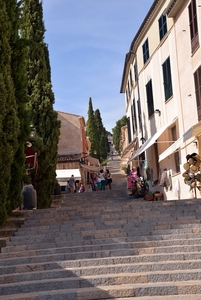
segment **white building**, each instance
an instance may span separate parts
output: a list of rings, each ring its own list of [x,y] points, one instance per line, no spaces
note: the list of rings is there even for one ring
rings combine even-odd
[[[155,0],[152,5],[131,44],[129,52],[126,54],[121,87],[121,92],[125,94],[126,115],[130,122],[129,143],[133,143],[134,154],[128,160],[128,164],[139,165],[142,175],[147,176],[152,191],[158,190],[163,191],[165,199],[181,199],[189,198],[189,185],[185,183],[182,175],[184,171],[183,165],[187,162],[186,156],[195,152],[200,154],[199,139],[201,132],[201,126],[199,122],[201,118],[201,55],[199,42],[200,38],[201,11],[199,0]],[[155,184],[160,181],[164,168],[171,184],[165,188]],[[201,195],[197,192],[197,196]]]

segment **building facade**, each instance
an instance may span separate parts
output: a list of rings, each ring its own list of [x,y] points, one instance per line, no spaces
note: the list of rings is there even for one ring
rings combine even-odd
[[[183,167],[187,160],[186,156],[195,153],[200,154],[200,143],[201,127],[200,123],[201,117],[201,54],[200,50],[201,18],[201,9],[199,5],[199,0],[155,0],[152,5],[131,44],[129,51],[126,55],[120,92],[125,94],[125,100],[126,112],[129,124],[128,147],[133,143],[133,152],[128,159],[127,164],[138,166],[143,176],[149,180],[151,190],[158,190],[163,191],[165,199],[183,199],[198,195],[198,189],[192,189],[183,175],[186,170]],[[160,181],[165,171],[167,186],[161,185]]]
[[[89,156],[90,147],[90,143],[89,139],[85,136],[85,126],[86,128],[85,120],[83,116],[57,111],[58,115],[58,118],[61,122],[60,135],[58,146],[58,161],[56,169],[57,178],[61,186],[65,186],[71,175],[74,175],[75,179],[82,182],[86,184],[89,178],[90,173],[97,172],[99,169],[100,164],[98,159]]]

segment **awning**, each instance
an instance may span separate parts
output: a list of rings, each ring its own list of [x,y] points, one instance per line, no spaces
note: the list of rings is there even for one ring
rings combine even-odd
[[[95,166],[90,166],[85,164],[81,164],[81,167],[86,170],[90,172],[90,171],[93,172],[98,172],[99,171],[99,167]]]
[[[137,157],[141,154],[156,142],[156,141],[168,127],[174,123],[177,119],[178,118],[174,118],[171,122],[168,123],[157,132],[143,144],[141,148],[139,148],[130,160],[131,161]]]
[[[84,159],[87,161],[91,163],[96,166],[100,166],[100,163],[98,159],[90,156],[88,156]]]
[[[198,123],[190,128],[177,140],[168,148],[161,154],[159,156],[159,162],[166,158],[168,156],[186,147],[194,141],[196,140],[196,136],[199,136],[201,133],[201,122]]]
[[[80,171],[79,169],[59,169],[57,170],[56,171],[56,175],[57,179],[66,179],[66,180],[70,178],[72,174],[73,175],[74,175],[75,180],[79,180],[81,178]]]

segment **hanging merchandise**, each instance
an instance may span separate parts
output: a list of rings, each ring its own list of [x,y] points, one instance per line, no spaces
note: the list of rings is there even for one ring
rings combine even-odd
[[[201,185],[200,187],[201,179],[200,169],[201,157],[196,153],[191,153],[193,154],[188,154],[186,157],[187,161],[188,162],[184,163],[183,167],[185,170],[185,171],[182,175],[184,178],[184,182],[190,186],[190,191],[195,190],[195,196],[196,194],[196,186],[198,190],[201,190]]]
[[[166,187],[167,187],[168,183],[167,170],[168,169],[164,168],[162,173],[160,181],[159,186]]]
[[[172,178],[170,170],[169,173],[169,189],[172,190]]]

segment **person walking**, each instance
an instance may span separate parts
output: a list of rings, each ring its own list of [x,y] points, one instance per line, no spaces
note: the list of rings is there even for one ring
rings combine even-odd
[[[69,182],[70,192],[74,193],[75,191],[75,182],[74,175],[71,175],[70,180],[69,178]]]
[[[107,184],[110,190],[112,189],[112,177],[110,172],[108,168],[106,171]]]
[[[130,174],[133,182],[137,181],[138,177],[137,175],[137,171],[136,167],[133,167]]]
[[[105,178],[103,169],[101,169],[99,174],[100,182],[100,188],[101,192],[103,190],[105,190]]]

